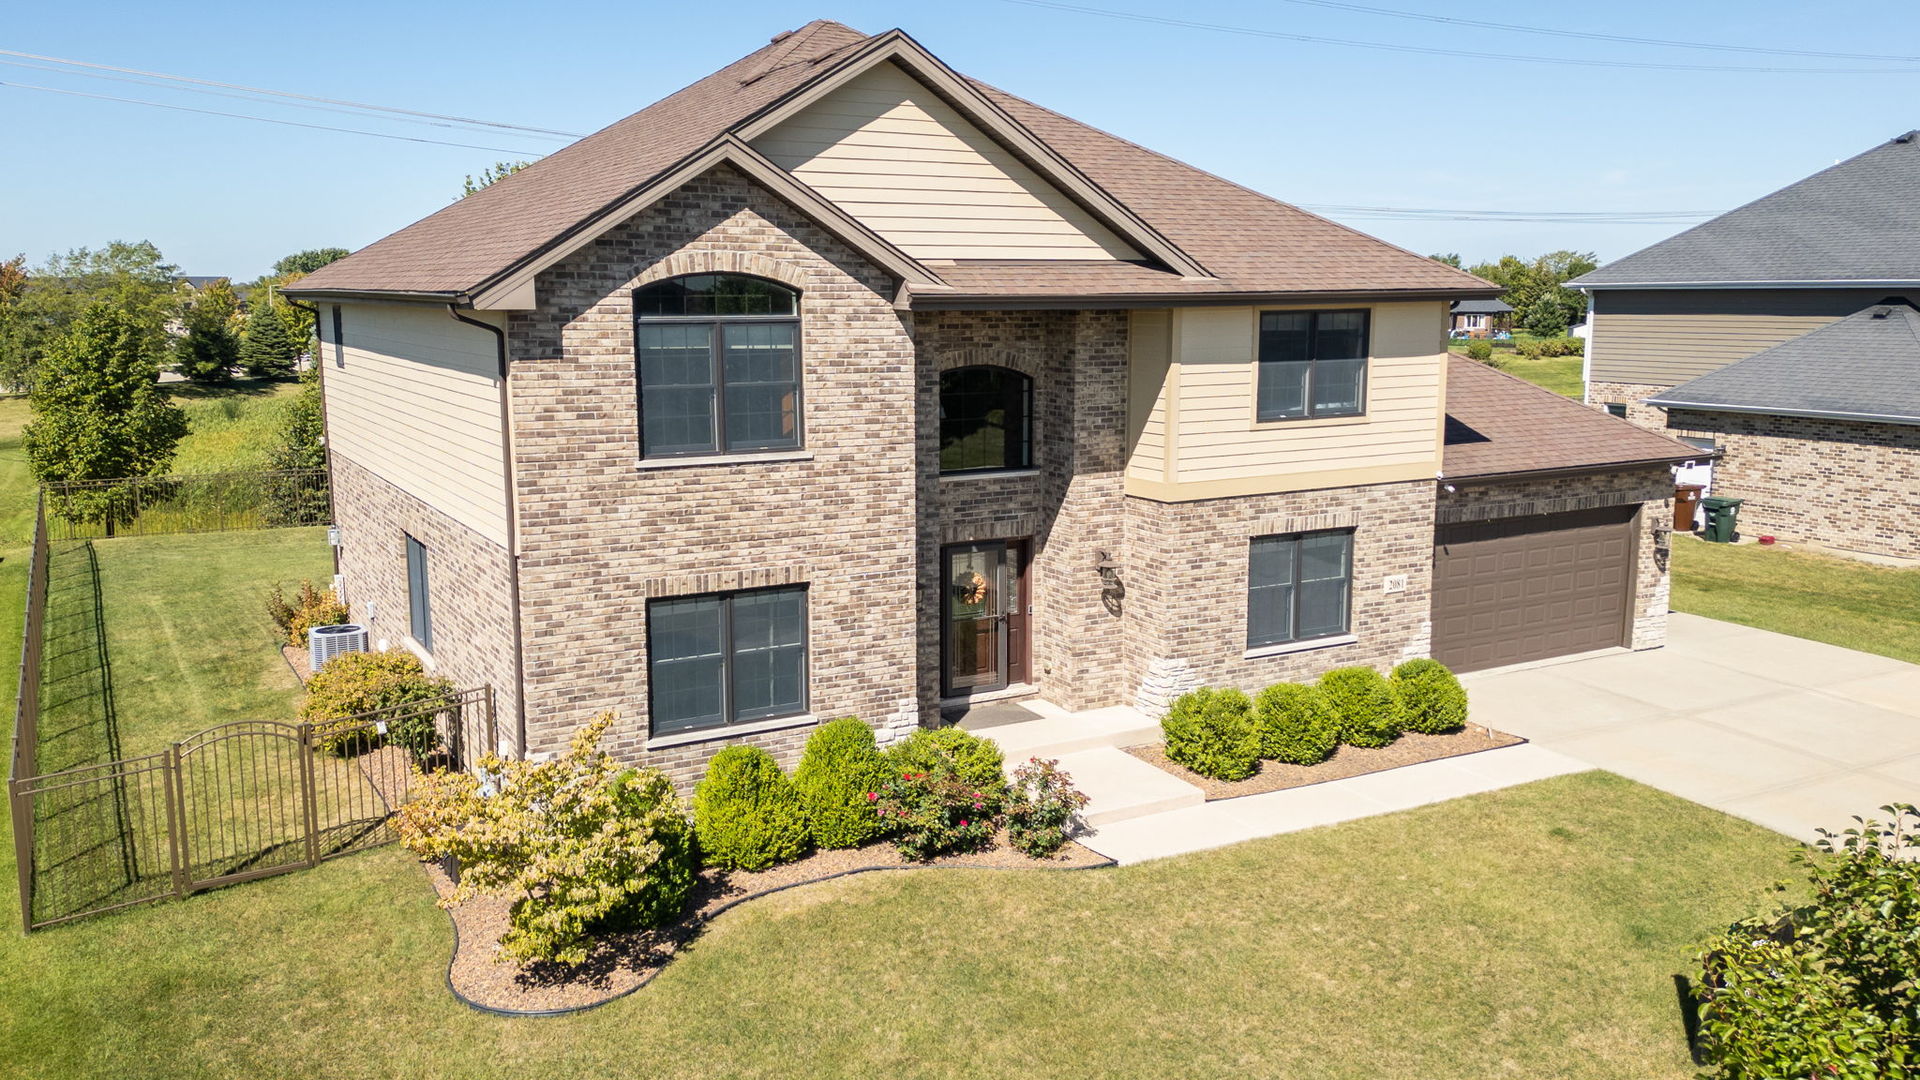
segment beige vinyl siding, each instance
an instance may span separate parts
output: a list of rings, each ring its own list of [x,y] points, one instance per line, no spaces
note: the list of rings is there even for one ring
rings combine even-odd
[[[1259,424],[1253,419],[1258,311],[1282,308],[1197,308],[1176,310],[1173,321],[1175,414],[1172,476],[1175,486],[1196,485],[1194,493],[1232,489],[1279,491],[1325,486],[1345,473],[1369,482],[1430,477],[1437,471],[1442,389],[1444,305],[1438,302],[1365,304],[1371,311],[1366,415],[1358,417]]]
[[[915,258],[997,259],[1138,259],[1140,255],[899,66],[888,62],[860,75],[754,141],[755,148]]]
[[[1168,425],[1169,385],[1172,336],[1172,313],[1164,310],[1131,312],[1129,333],[1129,453],[1127,476],[1161,482],[1167,480],[1166,430]]]
[[[335,348],[329,305],[321,304],[320,324],[326,340],[321,349],[330,449],[492,541],[506,546],[508,531],[495,339],[485,331],[453,320],[444,308],[393,304],[346,304],[342,312],[344,348]]]
[[[1674,386],[1829,324],[1889,296],[1889,289],[1812,289],[1788,290],[1753,289],[1749,290],[1595,290],[1589,377],[1591,381]]]

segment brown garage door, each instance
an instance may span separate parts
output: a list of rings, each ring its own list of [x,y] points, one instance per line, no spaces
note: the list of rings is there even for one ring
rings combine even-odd
[[[1621,645],[1626,640],[1633,562],[1632,506],[1439,527],[1436,536],[1433,623],[1435,657],[1457,671],[1474,670]]]

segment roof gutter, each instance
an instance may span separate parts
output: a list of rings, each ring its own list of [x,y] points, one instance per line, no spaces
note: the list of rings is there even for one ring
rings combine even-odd
[[[1631,469],[1659,465],[1671,465],[1716,459],[1722,454],[1718,449],[1710,451],[1699,451],[1688,454],[1621,462],[1544,469],[1456,475],[1441,472],[1437,478],[1444,483],[1478,483],[1505,480],[1529,480],[1586,475],[1624,471]]]
[[[915,310],[1022,310],[1148,308],[1241,306],[1253,304],[1306,303],[1364,301],[1417,301],[1491,298],[1500,295],[1499,289],[1369,290],[1277,292],[1254,292],[1182,291],[1050,296],[914,291],[911,298]]]
[[[366,302],[366,303],[451,304],[469,306],[467,294],[454,292],[427,292],[396,290],[319,289],[282,289],[280,294],[290,297],[299,297],[314,300]]]
[[[1788,416],[1792,417],[1896,424],[1920,426],[1920,416],[1904,416],[1833,410],[1817,410],[1695,402],[1667,398],[1655,397],[1642,400],[1647,404],[1662,408],[1692,411]]]
[[[515,733],[517,755],[524,758],[527,751],[524,651],[522,629],[517,507],[515,492],[509,377],[510,369],[506,332],[502,328],[463,314],[455,304],[447,303],[447,311],[454,320],[483,329],[494,335],[497,352],[501,443],[502,447],[509,585],[510,624],[512,636],[513,675],[515,682]]]
[[[1908,279],[1851,279],[1710,281],[1586,282],[1568,282],[1569,287],[1584,291],[1610,289],[1685,290],[1780,288],[1815,289],[1894,288],[1920,288],[1920,280]]]

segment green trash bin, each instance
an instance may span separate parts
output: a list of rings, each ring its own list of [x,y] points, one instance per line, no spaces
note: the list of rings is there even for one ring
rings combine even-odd
[[[1700,501],[1705,514],[1704,540],[1719,543],[1732,543],[1738,538],[1737,525],[1738,511],[1744,499],[1709,496]]]

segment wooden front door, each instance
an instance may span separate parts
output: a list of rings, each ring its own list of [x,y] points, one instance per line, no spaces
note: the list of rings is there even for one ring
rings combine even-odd
[[[997,690],[1027,679],[1028,622],[1029,602],[1025,581],[1025,541],[991,541],[945,547],[942,562],[942,692],[950,696]]]

